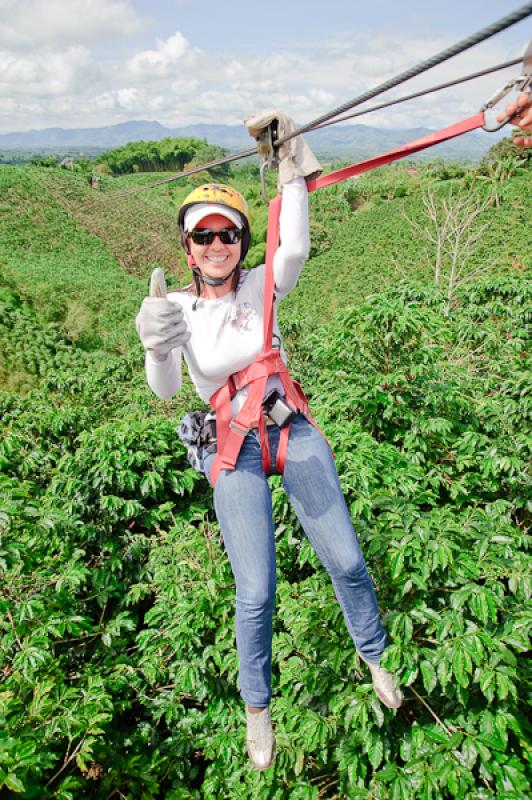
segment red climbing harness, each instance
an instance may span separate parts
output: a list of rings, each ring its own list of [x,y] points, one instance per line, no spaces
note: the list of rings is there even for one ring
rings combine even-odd
[[[277,195],[269,204],[269,211],[266,256],[266,269],[264,295],[263,349],[252,364],[231,375],[227,381],[210,399],[211,407],[216,413],[217,453],[212,466],[210,476],[214,486],[221,470],[234,470],[246,434],[251,428],[258,427],[260,439],[263,469],[268,474],[271,468],[271,457],[262,403],[268,378],[273,375],[278,375],[282,383],[286,402],[296,411],[304,414],[311,423],[317,427],[310,413],[307,400],[299,384],[291,377],[278,349],[272,346],[274,293],[273,257],[277,248],[279,239],[279,220],[281,204],[281,195]],[[285,464],[290,430],[289,424],[280,428],[280,439],[275,466],[278,472],[283,473]],[[236,418],[232,420],[231,400],[237,391],[247,386],[249,390],[246,399]]]

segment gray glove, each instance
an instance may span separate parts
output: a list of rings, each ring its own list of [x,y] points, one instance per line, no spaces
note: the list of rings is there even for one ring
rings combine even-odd
[[[169,352],[173,349],[184,345],[190,338],[190,333],[187,328],[182,309],[180,305],[167,299],[166,294],[166,284],[163,271],[159,268],[155,268],[152,274],[150,282],[150,296],[143,299],[140,310],[135,321],[138,334],[145,349],[158,361],[166,361]]]
[[[293,138],[280,146],[278,151],[279,165],[278,182],[280,187],[296,176],[306,177],[321,173],[322,167],[301,135]],[[252,138],[258,139],[263,131],[268,127],[273,120],[278,119],[278,137],[282,138],[296,129],[292,118],[281,110],[272,108],[246,118],[244,122]]]

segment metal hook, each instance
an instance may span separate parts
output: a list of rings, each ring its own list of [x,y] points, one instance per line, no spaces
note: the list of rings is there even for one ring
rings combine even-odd
[[[509,81],[500,89],[485,103],[481,106],[481,112],[485,112],[492,109],[512,90],[524,92],[530,90],[532,83],[532,41],[531,39],[523,56],[523,69],[522,74],[518,77]],[[507,115],[502,122],[493,125],[489,125],[485,122],[482,128],[488,132],[493,132],[499,130],[506,125],[510,121],[512,117]]]
[[[263,129],[257,138],[258,146],[258,152],[261,160],[260,169],[261,193],[266,203],[269,203],[269,198],[266,191],[265,172],[267,168],[276,168],[279,162],[278,157],[277,150],[274,146],[274,142],[277,138],[278,121],[275,118],[267,127]]]

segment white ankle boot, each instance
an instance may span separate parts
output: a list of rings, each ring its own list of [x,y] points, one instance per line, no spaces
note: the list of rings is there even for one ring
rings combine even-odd
[[[262,771],[268,768],[274,761],[276,745],[271,723],[269,707],[266,707],[259,712],[251,713],[246,706],[247,732],[246,736],[248,753],[255,768]]]
[[[369,663],[359,652],[359,657],[368,665],[372,678],[374,690],[377,696],[383,704],[389,708],[398,709],[402,704],[403,700],[403,696],[399,688],[395,687],[393,676],[389,671],[377,664]]]

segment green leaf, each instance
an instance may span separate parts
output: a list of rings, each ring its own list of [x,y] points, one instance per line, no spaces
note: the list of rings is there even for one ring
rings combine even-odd
[[[384,720],[384,714],[382,704],[378,701],[376,697],[373,697],[370,704],[377,722],[378,728],[382,727]]]
[[[397,765],[392,762],[388,763],[380,770],[374,776],[376,780],[386,783],[390,782],[397,774]]]
[[[303,769],[304,765],[305,751],[299,748],[296,753],[296,759],[294,768],[294,772],[296,776],[300,775]]]
[[[443,745],[447,745],[449,741],[449,736],[443,732],[440,728],[432,727],[431,728],[427,727],[424,732],[432,739]]]
[[[390,562],[390,573],[393,580],[397,579],[403,571],[404,565],[404,552],[401,550],[396,550],[391,557]]]
[[[530,789],[530,785],[526,777],[521,770],[523,768],[518,769],[508,763],[503,768],[505,779],[516,792],[528,792]]]
[[[402,681],[405,686],[409,686],[413,684],[417,677],[419,672],[417,665],[409,665],[404,671],[402,677]]]
[[[391,800],[410,800],[412,796],[412,786],[409,780],[399,774],[390,784],[391,796]]]
[[[480,677],[480,688],[483,693],[487,699],[491,702],[493,700],[495,689],[495,672],[489,669],[481,670]]]
[[[452,795],[457,796],[458,794],[458,777],[456,772],[451,768],[447,777],[447,786]]]
[[[498,672],[496,673],[497,691],[498,697],[502,700],[507,698],[510,692],[511,694],[513,689],[515,693],[515,688],[511,680],[504,673]]]
[[[469,679],[466,673],[466,664],[464,651],[461,646],[456,648],[455,646],[452,659],[453,671],[457,681],[463,688],[467,687],[469,683]]]
[[[433,666],[430,662],[425,660],[421,663],[420,667],[424,686],[429,695],[435,687],[437,683],[437,678],[436,673]]]
[[[368,751],[368,757],[371,764],[374,769],[378,769],[377,768],[383,759],[384,749],[382,741],[379,737],[375,737]]]
[[[448,684],[451,678],[451,664],[447,658],[447,654],[446,652],[438,664],[437,671],[438,679],[443,688]]]
[[[462,745],[461,752],[462,759],[464,764],[468,769],[472,769],[477,761],[478,756],[478,752],[474,741],[469,737],[464,740]]]
[[[487,624],[489,617],[489,610],[487,596],[482,590],[471,597],[470,603],[473,613],[485,624]]]
[[[26,790],[24,785],[20,779],[13,773],[8,773],[4,780],[4,785],[13,791],[17,793],[25,792]]]

